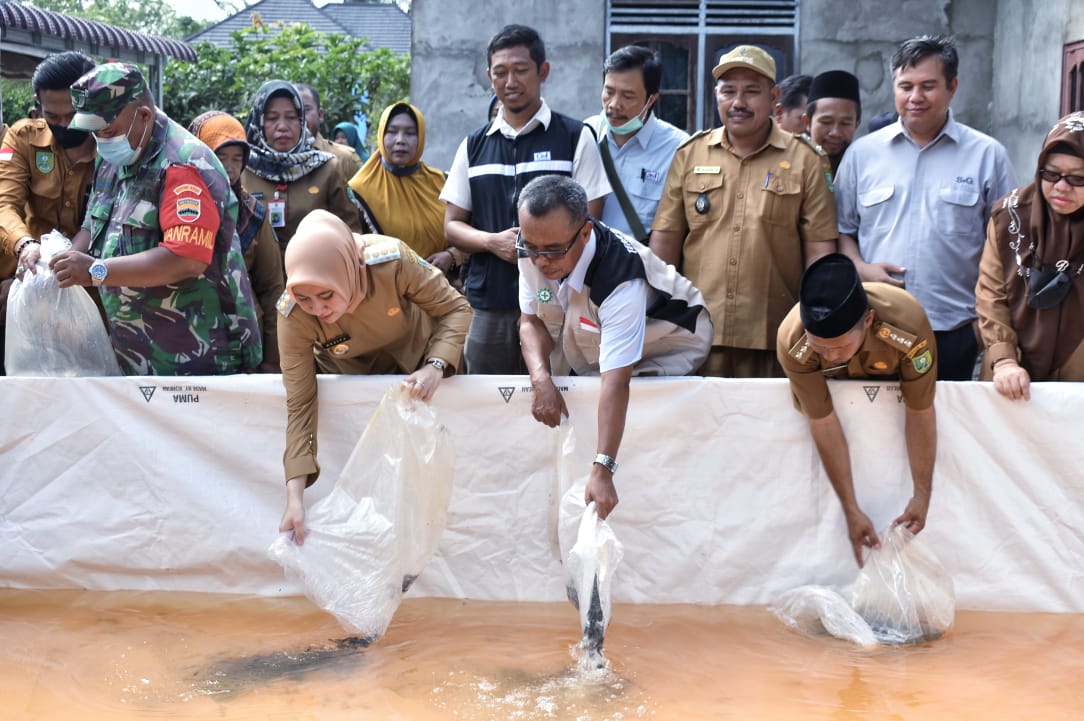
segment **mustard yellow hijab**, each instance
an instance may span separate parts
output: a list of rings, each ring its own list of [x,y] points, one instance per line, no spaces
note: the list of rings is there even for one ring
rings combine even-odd
[[[443,228],[445,205],[438,199],[445,181],[444,174],[420,161],[424,149],[425,129],[424,118],[418,109],[406,102],[400,101],[388,106],[381,115],[377,138],[377,153],[372,155],[348,183],[360,198],[379,227],[376,232],[401,239],[424,259],[448,247]],[[418,144],[415,156],[403,167],[392,166],[386,155],[384,136],[391,117],[406,112],[415,120],[418,130]]]

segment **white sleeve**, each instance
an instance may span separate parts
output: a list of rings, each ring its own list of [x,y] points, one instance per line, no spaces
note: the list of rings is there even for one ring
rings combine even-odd
[[[589,201],[608,195],[612,190],[605,171],[594,135],[589,127],[584,126],[581,131],[581,135],[574,154],[572,177],[585,189]]]
[[[599,318],[601,326],[600,357],[600,373],[638,363],[642,358],[646,329],[646,312],[648,293],[648,286],[645,280],[637,279],[622,284],[607,297],[599,308]]]
[[[537,289],[532,287],[528,276],[523,269],[523,264],[532,262],[528,259],[522,258],[518,260],[519,270],[519,303],[521,312],[530,315],[537,315],[538,311],[536,305],[536,295]]]
[[[469,183],[467,160],[466,138],[465,137],[458,147],[450,169],[439,197],[441,201],[454,205],[467,211],[472,211],[471,193]]]

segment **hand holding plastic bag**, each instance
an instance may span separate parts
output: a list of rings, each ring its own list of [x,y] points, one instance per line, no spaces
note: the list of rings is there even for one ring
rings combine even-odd
[[[950,629],[954,621],[955,600],[952,579],[933,553],[902,525],[896,525],[883,533],[881,547],[871,552],[848,593],[841,594],[832,589],[815,586],[803,586],[783,594],[769,609],[785,623],[807,633],[825,632],[860,645],[916,643],[939,638]]]
[[[330,494],[314,504],[307,513],[305,544],[298,547],[286,533],[279,536],[267,551],[270,557],[282,565],[288,578],[301,585],[315,603],[335,616],[343,626],[372,641],[384,634],[403,595],[435,552],[445,521],[453,483],[454,455],[447,429],[438,421],[435,410],[426,403],[411,400],[407,389],[397,382],[384,396]]]
[[[26,273],[12,283],[7,305],[5,363],[7,375],[58,377],[85,376],[117,376],[121,374],[111,342],[96,305],[82,287],[60,288],[54,273],[48,267],[48,262],[56,254],[70,247],[70,241],[55,230],[41,238],[41,255],[32,273]]]

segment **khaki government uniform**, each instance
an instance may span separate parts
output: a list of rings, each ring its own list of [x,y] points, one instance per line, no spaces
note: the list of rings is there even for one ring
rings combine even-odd
[[[285,227],[274,229],[283,250],[294,234],[301,219],[313,209],[324,209],[339,217],[355,232],[364,232],[357,208],[349,198],[337,157],[333,158],[303,177],[288,184],[284,196],[286,200]],[[277,183],[258,176],[245,168],[242,184],[251,194],[267,205],[275,198]]]
[[[338,158],[343,177],[344,183],[348,183],[361,167],[362,161],[356,150],[350,147],[330,141],[318,133],[313,144],[314,149],[331,153]]]
[[[766,144],[744,160],[736,155],[722,127],[695,135],[678,148],[651,228],[685,235],[681,272],[704,294],[714,323],[713,345],[745,349],[772,350],[779,323],[796,302],[800,278],[804,268],[803,242],[829,241],[839,237],[827,158],[804,141],[773,124]]]
[[[288,418],[284,462],[286,479],[308,474],[308,485],[315,481],[319,473],[317,458],[317,373],[372,374],[412,373],[432,357],[447,362],[446,376],[455,374],[472,317],[468,300],[449,285],[441,272],[420,258],[403,241],[385,236],[367,235],[365,254],[367,281],[367,294],[355,310],[329,325],[299,309],[287,294],[279,303],[278,335],[283,381],[286,390]]]
[[[244,253],[244,261],[249,274],[251,287],[254,298],[257,322],[262,332],[263,350],[263,362],[278,365],[279,357],[277,338],[277,321],[276,304],[284,290],[284,275],[282,254],[275,234],[266,216],[252,242]]]
[[[795,407],[810,419],[819,419],[831,414],[833,406],[827,378],[870,378],[899,379],[903,400],[907,407],[917,411],[928,408],[933,404],[937,371],[937,355],[935,338],[924,310],[915,298],[904,290],[882,283],[863,283],[874,318],[858,351],[843,368],[823,373],[826,368],[835,368],[838,364],[828,363],[808,345],[797,304],[784,319],[778,331],[776,353],[789,380]]]
[[[93,179],[95,154],[91,152],[85,159],[75,163],[69,161],[65,151],[53,142],[53,137],[45,120],[25,119],[14,124],[3,140],[3,147],[13,150],[10,159],[0,159],[0,279],[11,277],[16,269],[17,259],[14,254],[14,247],[22,237],[28,236],[37,239],[55,228],[71,239],[80,228],[86,208],[87,192]]]

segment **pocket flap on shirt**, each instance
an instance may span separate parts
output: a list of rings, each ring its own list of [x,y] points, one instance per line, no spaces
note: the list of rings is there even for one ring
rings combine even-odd
[[[875,188],[858,194],[859,203],[864,207],[868,207],[882,203],[886,201],[892,197],[894,193],[894,186],[884,186],[886,187]]]
[[[942,187],[939,192],[939,196],[942,201],[956,205],[970,207],[976,205],[979,199],[979,195],[978,191],[968,188],[962,187]]]

